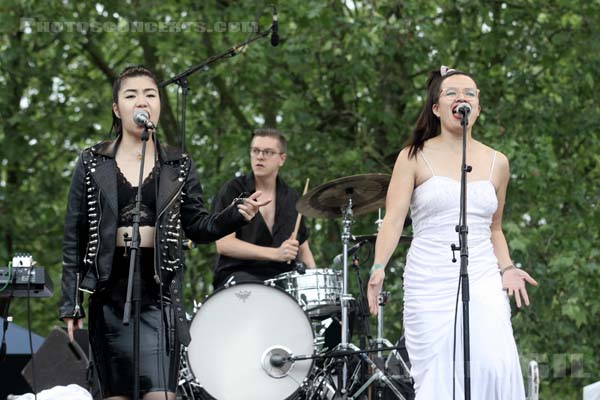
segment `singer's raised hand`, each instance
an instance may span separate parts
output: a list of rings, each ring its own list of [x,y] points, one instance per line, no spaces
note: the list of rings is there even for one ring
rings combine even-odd
[[[239,211],[244,217],[248,221],[253,219],[260,208],[268,204],[273,200],[269,199],[259,199],[259,197],[263,195],[261,191],[255,191],[252,195],[245,199],[243,203],[242,203],[237,206]]]

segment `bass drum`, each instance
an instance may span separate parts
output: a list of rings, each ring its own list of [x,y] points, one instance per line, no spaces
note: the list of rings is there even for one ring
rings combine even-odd
[[[208,297],[193,318],[190,329],[192,340],[187,349],[188,366],[195,379],[209,395],[220,400],[281,400],[291,398],[298,392],[311,371],[313,362],[309,360],[291,362],[286,360],[287,355],[312,355],[314,351],[314,337],[310,321],[295,299],[279,288],[269,286],[261,283],[242,283],[218,290]]]

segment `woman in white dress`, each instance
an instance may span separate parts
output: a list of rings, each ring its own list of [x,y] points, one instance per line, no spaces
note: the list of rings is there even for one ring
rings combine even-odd
[[[464,397],[463,379],[462,307],[459,301],[456,332],[453,333],[460,262],[452,263],[451,243],[459,243],[455,228],[459,220],[460,176],[462,153],[462,134],[461,117],[456,108],[463,102],[472,106],[467,128],[467,164],[473,168],[467,175],[467,214],[469,261],[470,310],[471,398],[477,400],[525,400],[524,386],[510,319],[509,296],[515,296],[516,306],[529,305],[526,284],[538,285],[526,272],[513,266],[502,228],[502,216],[509,176],[509,164],[505,155],[472,138],[471,131],[480,113],[479,90],[473,78],[466,73],[443,67],[429,77],[427,99],[410,141],[397,158],[387,195],[386,214],[377,239],[374,262],[368,288],[368,297],[371,314],[377,314],[377,297],[382,287],[385,268],[398,242],[410,206],[414,234],[404,272],[404,332],[411,365],[411,374],[414,380],[417,400],[436,400],[453,399],[453,389],[457,400]],[[456,364],[452,361],[456,334]]]

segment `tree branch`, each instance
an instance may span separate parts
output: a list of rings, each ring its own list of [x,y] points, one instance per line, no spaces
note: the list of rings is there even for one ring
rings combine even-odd
[[[109,67],[108,63],[105,61],[105,57],[101,52],[96,46],[92,39],[92,36],[88,34],[81,43],[82,48],[86,51],[88,58],[92,63],[94,65],[100,69],[108,81],[111,86],[117,78],[117,75],[113,69]]]

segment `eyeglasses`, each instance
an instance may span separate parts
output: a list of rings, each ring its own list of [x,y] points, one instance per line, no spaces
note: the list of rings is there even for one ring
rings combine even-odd
[[[271,158],[272,157],[276,154],[283,154],[270,149],[261,149],[254,147],[250,149],[250,153],[251,157],[257,157],[262,153],[263,157],[267,159]]]
[[[464,88],[460,89],[460,88],[449,87],[444,89],[440,90],[440,95],[453,99],[457,98],[459,93],[462,93],[466,98],[470,99],[474,99],[478,98],[479,94],[479,89],[473,88]]]

